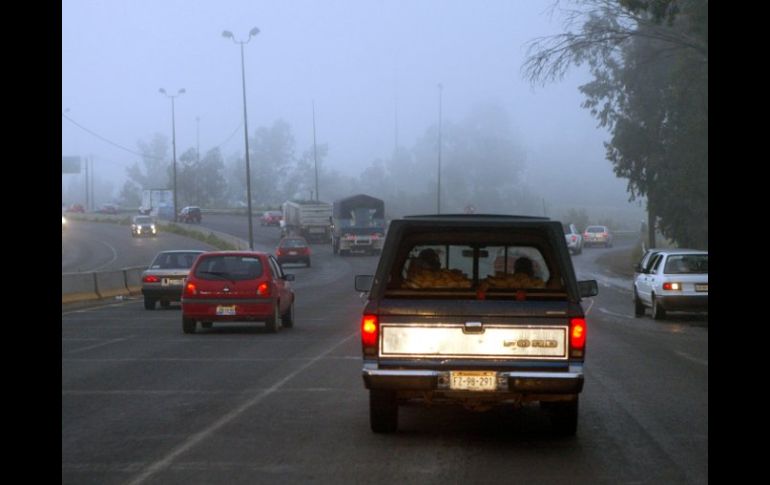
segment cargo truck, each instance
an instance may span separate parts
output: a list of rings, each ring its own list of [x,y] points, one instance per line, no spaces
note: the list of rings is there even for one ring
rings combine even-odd
[[[332,205],[326,202],[318,201],[297,200],[293,201],[285,201],[282,207],[283,217],[281,228],[281,236],[288,236],[292,235],[301,236],[310,242],[318,242],[327,243],[330,239],[330,231],[332,211]]]
[[[363,194],[356,195],[336,200],[333,205],[333,215],[331,233],[331,241],[334,254],[347,255],[353,253],[380,254],[384,239],[385,229],[384,202],[380,199]]]

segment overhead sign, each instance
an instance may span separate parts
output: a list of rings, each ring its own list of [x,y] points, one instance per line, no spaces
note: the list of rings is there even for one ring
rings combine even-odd
[[[62,156],[62,174],[79,174],[81,171],[80,167],[81,165],[81,157],[77,156]]]

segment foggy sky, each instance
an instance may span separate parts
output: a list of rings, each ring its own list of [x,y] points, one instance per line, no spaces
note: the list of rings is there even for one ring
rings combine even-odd
[[[511,119],[515,138],[526,153],[525,181],[551,199],[573,198],[576,203],[627,206],[626,181],[615,177],[601,145],[609,136],[580,104],[583,98],[576,88],[590,79],[585,68],[573,69],[563,81],[535,88],[520,76],[527,40],[561,31],[561,20],[546,13],[553,0],[411,0],[407,1],[335,0],[230,0],[216,1],[146,0],[62,0],[62,111],[80,124],[111,141],[137,152],[137,140],[149,141],[156,132],[171,136],[171,101],[157,92],[162,87],[171,94],[184,87],[187,92],[176,100],[177,156],[196,145],[196,117],[200,117],[200,153],[220,145],[225,159],[244,150],[242,125],[243,116],[240,47],[220,34],[230,29],[238,40],[245,40],[252,26],[262,31],[244,47],[249,133],[282,118],[292,126],[298,154],[313,145],[311,102],[315,102],[317,141],[329,144],[328,166],[356,176],[376,158],[389,158],[395,145],[397,110],[399,146],[410,147],[438,118],[438,82],[443,84],[443,120],[459,121],[478,103],[493,102],[505,107]],[[110,176],[117,192],[125,179],[125,168],[141,158],[113,146],[62,119],[62,155],[93,156],[97,176]]]

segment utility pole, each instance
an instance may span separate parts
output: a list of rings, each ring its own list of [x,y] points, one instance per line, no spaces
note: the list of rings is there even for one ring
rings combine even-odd
[[[318,165],[317,160],[316,137],[315,115],[314,104],[314,99],[312,102],[313,124],[313,147],[314,151],[315,173],[315,192],[316,200],[320,200],[319,192],[318,187]]]
[[[85,190],[85,210],[88,210],[89,206],[89,188],[88,165],[88,158],[86,157],[84,161],[85,170],[84,174]]]
[[[438,85],[439,91],[439,114],[438,137],[438,175],[437,198],[437,213],[440,214],[441,212],[441,161],[442,141],[441,132],[442,110],[442,96],[443,86],[440,82]]]
[[[199,122],[200,118],[196,115],[196,160],[198,164],[200,163],[199,140]]]

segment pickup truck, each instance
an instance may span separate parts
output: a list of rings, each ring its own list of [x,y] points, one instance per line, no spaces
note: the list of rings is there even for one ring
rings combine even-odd
[[[355,288],[368,294],[361,321],[364,386],[369,390],[370,427],[377,434],[397,431],[399,405],[408,403],[461,404],[470,410],[484,410],[500,405],[515,407],[534,401],[549,413],[555,432],[564,435],[575,435],[578,421],[578,397],[584,385],[583,367],[586,349],[586,320],[580,299],[598,294],[596,280],[577,282],[561,223],[544,218],[519,216],[464,214],[452,215],[409,216],[392,221],[375,275],[356,275]]]

